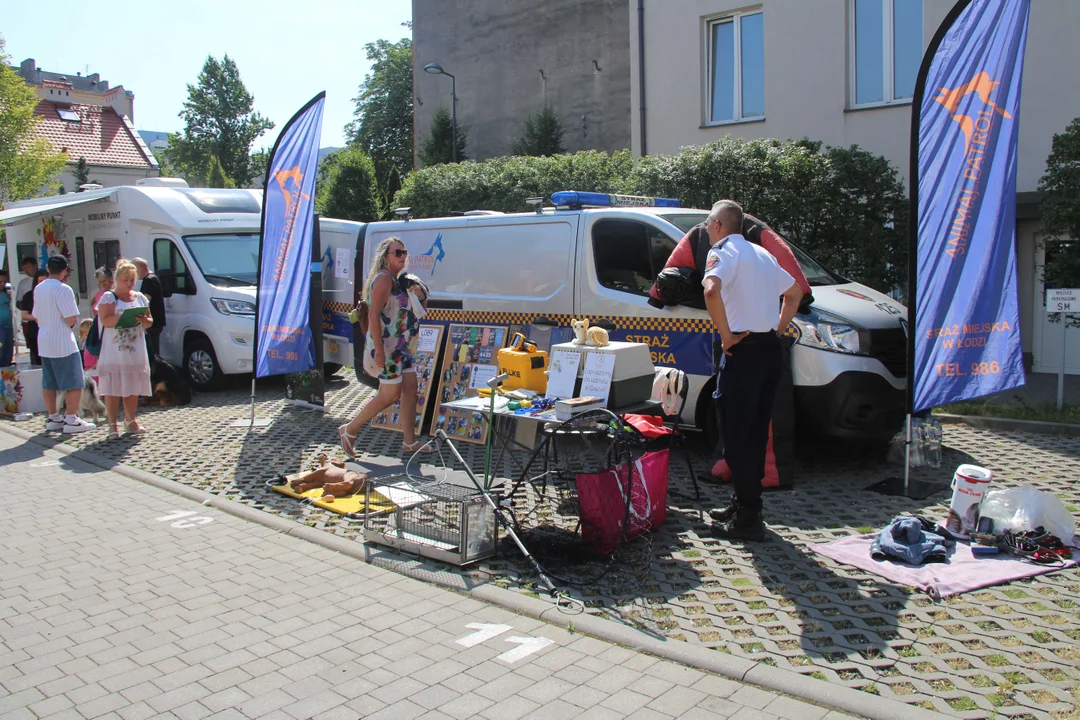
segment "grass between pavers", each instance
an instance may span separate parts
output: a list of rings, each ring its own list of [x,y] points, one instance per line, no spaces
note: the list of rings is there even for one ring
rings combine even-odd
[[[1055,404],[1027,404],[1022,402],[1016,403],[988,400],[973,400],[948,405],[936,408],[935,412],[952,414],[1001,418],[1058,423],[1080,424],[1080,405],[1066,405],[1059,410]]]

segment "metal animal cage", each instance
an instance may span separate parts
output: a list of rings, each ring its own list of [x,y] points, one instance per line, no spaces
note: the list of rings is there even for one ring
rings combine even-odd
[[[369,513],[364,520],[364,540],[457,565],[465,565],[494,555],[497,538],[497,525],[493,510],[478,490],[449,484],[417,482],[402,476],[395,482],[380,482],[377,488],[368,487],[366,493],[369,506],[380,501],[379,494],[392,501],[396,508],[386,513]]]

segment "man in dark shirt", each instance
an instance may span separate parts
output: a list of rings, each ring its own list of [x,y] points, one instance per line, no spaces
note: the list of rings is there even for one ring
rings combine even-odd
[[[136,268],[138,276],[141,281],[140,292],[146,296],[149,302],[150,313],[153,319],[153,323],[146,333],[146,341],[149,359],[151,363],[160,355],[160,336],[166,324],[166,319],[163,283],[150,269],[146,260],[136,257],[132,261]]]

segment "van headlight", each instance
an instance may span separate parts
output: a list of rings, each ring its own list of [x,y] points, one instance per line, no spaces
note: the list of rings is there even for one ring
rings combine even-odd
[[[862,354],[859,329],[841,318],[817,311],[817,317],[808,320],[796,316],[793,321],[800,331],[799,344],[818,349],[849,354]]]
[[[220,313],[226,315],[251,316],[255,316],[255,305],[251,302],[227,299],[215,298],[211,298],[210,301],[216,310]]]

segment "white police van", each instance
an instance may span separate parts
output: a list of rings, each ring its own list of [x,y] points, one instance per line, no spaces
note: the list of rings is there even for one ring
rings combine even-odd
[[[705,429],[712,416],[712,326],[706,311],[682,306],[657,309],[647,303],[650,287],[685,231],[707,218],[708,210],[684,209],[674,200],[560,191],[552,196],[553,207],[540,207],[534,212],[507,214],[481,210],[444,218],[408,219],[404,208],[400,220],[355,225],[354,302],[358,299],[377,244],[390,235],[402,239],[409,253],[407,269],[422,279],[431,289],[430,311],[425,321],[522,325],[528,334],[570,339],[570,320],[583,316],[608,327],[612,339],[648,343],[655,365],[681,368],[689,376],[689,394],[680,420]],[[904,420],[906,337],[901,321],[907,311],[889,297],[836,275],[793,246],[815,296],[809,312],[795,317],[799,338],[791,353],[798,427],[836,437],[889,439]],[[324,328],[344,344],[353,338],[346,316],[352,306],[344,304],[325,307]],[[348,362],[339,354],[334,362]]]

